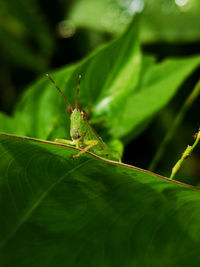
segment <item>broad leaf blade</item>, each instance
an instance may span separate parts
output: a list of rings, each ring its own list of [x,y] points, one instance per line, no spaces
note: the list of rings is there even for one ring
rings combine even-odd
[[[165,106],[174,95],[182,83],[200,64],[200,56],[194,56],[177,59],[173,58],[167,59],[160,63],[155,64],[148,67],[145,72],[138,87],[127,100],[124,111],[119,110],[118,114],[116,114],[117,121],[115,126],[109,129],[111,135],[117,138],[122,137],[132,132],[132,138],[139,134],[148,124],[152,118],[161,108]]]
[[[125,266],[178,266],[199,266],[200,256],[200,218],[199,214],[200,202],[200,192],[194,188],[177,182],[172,182],[167,179],[146,171],[122,164],[117,164],[107,161],[102,161],[90,155],[84,155],[73,162],[69,157],[76,151],[68,147],[51,143],[7,136],[0,134],[0,209],[1,213],[0,228],[0,261],[3,266],[72,266]]]

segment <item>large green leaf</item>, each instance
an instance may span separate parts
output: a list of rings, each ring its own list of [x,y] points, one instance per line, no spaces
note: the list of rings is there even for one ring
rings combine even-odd
[[[141,81],[138,86],[134,92],[128,99],[123,112],[119,112],[117,115],[117,119],[115,127],[110,128],[110,134],[116,138],[122,137],[132,131],[132,138],[141,132],[147,125],[151,120],[151,119],[161,108],[165,106],[168,102],[174,95],[181,84],[186,78],[189,75],[200,65],[200,56],[192,56],[194,57],[189,57],[177,59],[169,58],[159,63],[153,65],[149,65],[141,75],[142,76]]]
[[[49,266],[100,266],[118,267],[143,266],[186,266],[199,266],[200,260],[200,192],[191,186],[172,181],[147,171],[123,164],[103,160],[88,154],[74,160],[70,159],[71,154],[77,153],[76,150],[64,145],[31,139],[27,139],[1,134],[0,139],[0,245],[0,260],[1,266],[36,266],[40,267]]]

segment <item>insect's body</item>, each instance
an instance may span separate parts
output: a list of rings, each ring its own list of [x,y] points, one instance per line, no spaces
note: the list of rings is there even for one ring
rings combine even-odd
[[[48,77],[54,84],[59,91],[65,98],[70,105],[70,114],[71,112],[70,118],[71,122],[70,129],[70,135],[72,139],[73,140],[60,139],[56,139],[55,142],[63,143],[65,144],[69,144],[77,147],[78,148],[83,149],[77,154],[72,156],[75,158],[79,156],[87,151],[89,151],[101,157],[108,159],[121,161],[119,153],[108,148],[108,147],[103,141],[101,138],[90,125],[87,119],[87,115],[86,115],[85,111],[81,110],[79,105],[78,102],[78,94],[79,88],[78,86],[77,92],[76,103],[74,109],[67,99],[63,94],[49,75],[47,75]],[[79,83],[80,81],[80,76],[79,78]]]
[[[98,141],[98,143],[92,147],[90,149],[91,152],[98,155],[102,155],[102,151],[108,151],[109,149],[106,144],[105,144],[101,138],[90,125],[87,119],[86,115],[84,111],[78,109],[74,109],[70,117],[71,121],[70,134],[73,141],[77,148],[85,149],[88,145],[88,142],[94,140]],[[104,157],[109,158],[110,158],[108,154],[107,156],[105,152]]]

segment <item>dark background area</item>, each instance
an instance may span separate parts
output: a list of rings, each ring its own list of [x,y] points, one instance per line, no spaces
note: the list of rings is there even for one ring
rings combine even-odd
[[[127,7],[120,1],[107,1],[114,4],[113,12],[122,12],[135,3],[136,10],[130,14],[125,24],[118,21],[116,16],[107,24],[106,28],[94,23],[95,13],[95,6],[91,11],[78,6],[83,1],[61,1],[30,1],[20,0],[17,5],[11,0],[0,4],[1,13],[0,26],[0,55],[1,59],[0,66],[0,110],[11,115],[17,102],[24,91],[32,83],[44,73],[78,61],[100,45],[119,36],[131,20],[136,11],[141,13],[141,43],[143,54],[150,54],[155,56],[158,62],[168,57],[182,57],[190,55],[200,54],[200,34],[199,19],[200,5],[197,1],[152,1],[126,1]],[[185,100],[199,79],[199,68],[182,84],[181,88],[171,103],[161,111],[142,134],[126,146],[123,161],[136,166],[147,169],[150,162],[165,134]],[[192,136],[198,129],[200,125],[198,120],[199,108],[199,100],[198,98],[187,114],[166,151],[155,171],[163,175],[169,176],[172,167],[187,145],[194,142]],[[194,184],[200,184],[200,155],[198,147],[178,175],[177,179]],[[83,17],[79,22],[81,16],[73,15],[79,12],[85,12],[89,18],[87,28]],[[102,0],[103,6],[107,2]],[[118,28],[115,23],[119,23]],[[145,26],[151,24],[149,28]],[[162,8],[165,3],[165,9]]]

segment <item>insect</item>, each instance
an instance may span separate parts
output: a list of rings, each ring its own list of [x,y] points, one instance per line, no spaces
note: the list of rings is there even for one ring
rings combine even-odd
[[[68,104],[67,110],[70,114],[70,122],[71,120],[70,129],[70,135],[73,140],[59,139],[55,139],[54,142],[61,143],[71,145],[82,150],[76,154],[71,157],[76,158],[89,151],[99,156],[104,158],[121,162],[121,158],[119,153],[110,149],[102,139],[96,132],[92,127],[88,121],[86,111],[82,110],[78,102],[78,99],[80,84],[81,75],[79,75],[78,82],[78,87],[77,87],[75,104],[73,107],[67,98],[48,73],[46,75],[63,97]]]

